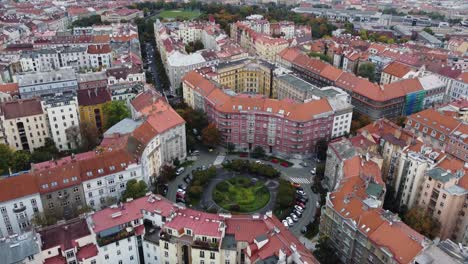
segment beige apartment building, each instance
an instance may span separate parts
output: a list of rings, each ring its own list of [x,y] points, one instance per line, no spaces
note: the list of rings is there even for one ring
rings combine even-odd
[[[1,110],[0,121],[2,125],[6,143],[12,148],[16,150],[24,150],[31,151],[44,145],[45,143],[45,139],[49,137],[49,131],[46,113],[42,109],[41,101],[37,98],[33,98],[1,103]]]
[[[272,98],[276,98],[276,93],[273,88],[272,81],[273,83],[273,71],[275,66],[263,60],[249,59],[243,59],[241,60],[233,61],[219,64],[216,70],[217,75],[216,77],[219,84],[233,90],[237,93],[250,93],[261,94]]]
[[[465,173],[464,163],[458,159],[447,158],[440,163],[437,167],[427,171],[424,177],[424,182],[422,186],[421,194],[419,197],[418,205],[426,210],[432,217],[440,222],[441,226],[439,237],[442,239],[450,239],[458,243],[462,243],[465,247],[468,243],[468,201],[467,197],[468,193],[468,177]]]

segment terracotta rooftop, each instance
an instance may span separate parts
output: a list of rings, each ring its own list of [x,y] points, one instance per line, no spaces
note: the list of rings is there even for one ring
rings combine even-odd
[[[46,250],[50,248],[59,246],[63,252],[64,251],[75,247],[79,244],[76,241],[77,239],[82,238],[91,234],[90,230],[88,229],[88,225],[85,219],[77,218],[63,224],[47,227],[38,231],[41,237],[42,245],[42,250]]]
[[[77,94],[78,102],[80,106],[89,106],[101,104],[111,101],[111,96],[107,89],[103,87],[99,87],[101,88],[77,90]]]
[[[388,74],[399,78],[403,78],[406,74],[410,72],[412,69],[411,67],[405,64],[395,61],[387,65],[383,70],[383,72]]]
[[[39,189],[36,183],[35,176],[29,173],[25,173],[27,174],[22,174],[1,179],[0,180],[0,202],[11,200],[39,193]]]
[[[25,117],[38,115],[43,114],[43,111],[40,99],[36,98],[32,98],[30,99],[22,99],[13,101],[5,102],[0,105],[1,111],[4,115],[6,119],[11,119]]]

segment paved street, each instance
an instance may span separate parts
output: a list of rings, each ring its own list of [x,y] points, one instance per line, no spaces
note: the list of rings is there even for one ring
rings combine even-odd
[[[164,92],[162,88],[159,84],[160,84],[159,76],[157,73],[157,68],[154,56],[154,52],[155,52],[153,45],[150,43],[145,43],[146,57],[147,62],[148,66],[148,70],[150,70],[153,77],[155,81],[155,84],[156,90],[164,94]]]
[[[309,223],[313,221],[316,209],[317,195],[312,192],[311,187],[312,178],[310,172],[311,166],[307,167],[303,167],[297,164],[301,161],[298,161],[293,167],[287,168],[280,166],[280,165],[267,162],[282,172],[282,177],[287,180],[299,183],[310,198],[302,217],[299,220],[290,230],[298,237],[301,235],[300,230]],[[200,152],[200,156],[190,157],[195,160],[194,164],[186,168],[185,172],[178,176],[173,182],[169,183],[167,198],[175,202],[177,189],[179,184],[186,184],[183,180],[184,177],[197,167],[204,166],[210,167],[215,161],[219,162],[222,159],[230,160],[235,159],[249,159],[247,158],[241,158],[237,155],[228,155],[224,157],[218,157],[226,155],[222,152],[221,155],[218,151],[214,150],[210,152],[206,149],[202,147],[196,147]],[[308,164],[315,164],[313,161],[307,160]]]

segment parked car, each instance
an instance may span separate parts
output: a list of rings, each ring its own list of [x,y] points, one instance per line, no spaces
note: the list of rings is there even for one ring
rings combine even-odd
[[[256,160],[255,163],[258,164],[263,164],[263,162],[259,160]]]
[[[176,198],[176,203],[185,203],[185,199],[180,198]]]
[[[246,157],[249,155],[246,153],[240,153],[239,156],[242,157]]]
[[[291,185],[296,188],[300,188],[300,184],[293,182],[291,182]]]
[[[302,162],[299,164],[303,167],[307,167],[310,165],[306,162]]]
[[[197,150],[193,150],[191,153],[192,156],[196,156],[200,155],[200,152]]]
[[[289,163],[285,162],[281,162],[280,165],[284,167],[289,167]]]
[[[299,211],[303,211],[304,209],[304,208],[298,205],[295,205],[294,208]]]
[[[180,184],[179,183],[178,188],[184,190],[184,192],[187,188],[188,187],[184,184]]]
[[[299,218],[302,217],[302,211],[297,210],[296,208],[294,211],[293,209],[293,213],[297,215]]]
[[[313,167],[310,171],[310,172],[312,175],[316,175],[316,167]]]
[[[279,163],[278,159],[272,159],[271,162],[277,164],[275,163]]]
[[[306,204],[307,202],[307,198],[301,197],[297,199],[296,198],[296,202],[301,202],[299,203]]]
[[[185,177],[184,178],[184,182],[188,183],[187,184],[191,182],[193,178],[194,177],[190,174]]]
[[[176,174],[177,176],[182,174],[185,170],[185,168],[183,167],[181,167],[177,169]]]
[[[304,208],[305,208],[305,204],[301,202],[297,201],[299,202],[296,202],[296,205],[301,207]]]
[[[290,215],[293,221],[296,222],[300,219],[293,213],[290,214]]]
[[[287,217],[286,219],[288,223],[289,226],[293,226],[294,224],[294,222],[292,218],[291,217]]]
[[[302,190],[296,190],[296,193],[302,196],[305,196],[307,194]]]
[[[287,220],[283,220],[282,222],[285,227],[289,227],[288,221]]]

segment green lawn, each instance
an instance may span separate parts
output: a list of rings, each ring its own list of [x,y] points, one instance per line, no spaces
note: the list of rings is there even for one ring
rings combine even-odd
[[[159,17],[166,19],[174,19],[178,18],[184,20],[191,20],[196,18],[200,16],[201,13],[197,10],[192,11],[188,10],[164,10],[159,13]]]
[[[237,177],[218,183],[213,191],[213,200],[221,207],[232,212],[243,213],[253,212],[264,207],[269,202],[270,194],[263,181],[259,180],[255,183],[252,182],[251,178],[245,177]]]

